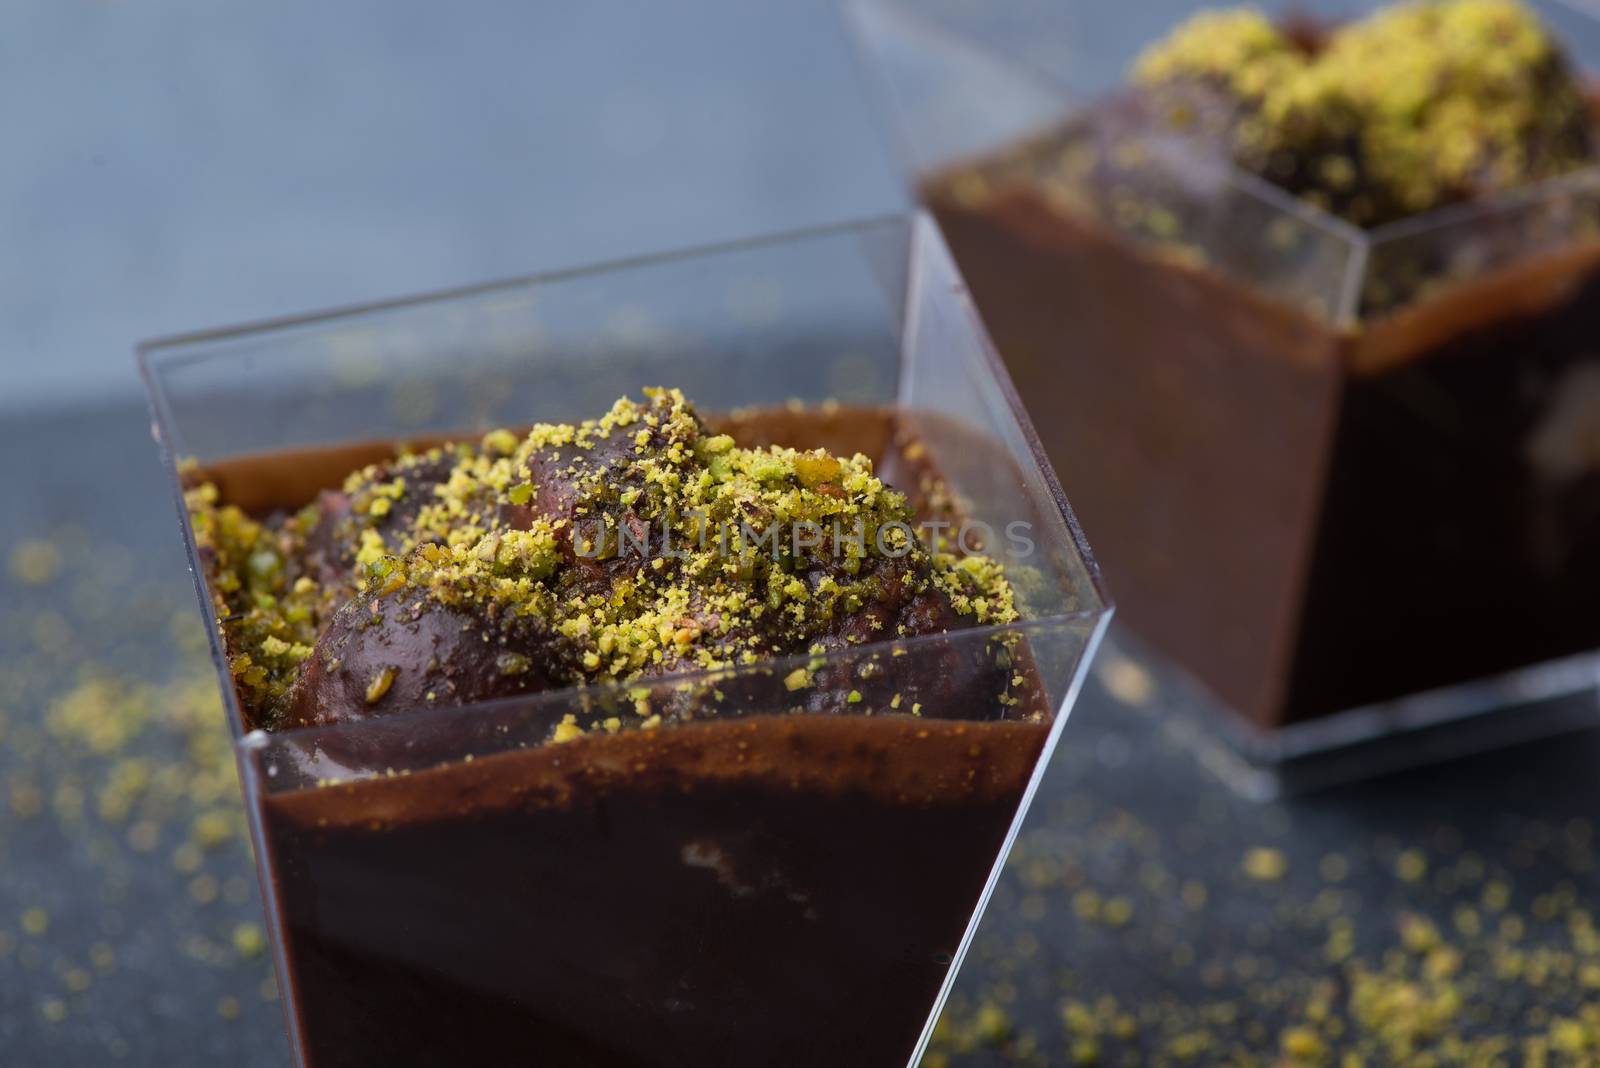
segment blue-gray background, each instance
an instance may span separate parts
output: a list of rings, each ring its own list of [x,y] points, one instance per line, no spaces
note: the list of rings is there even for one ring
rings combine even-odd
[[[904,196],[830,0],[474,0],[464,3],[412,0],[10,0],[0,7],[0,121],[8,142],[0,157],[0,412],[137,393],[131,347],[146,337],[412,293],[645,252],[880,213],[901,206]]]
[[[137,395],[131,347],[142,338],[443,288],[640,253],[877,214],[904,205],[904,192],[840,26],[835,0],[462,0],[2,0],[0,13],[0,341],[0,416],[49,404]],[[1040,19],[1108,19],[1132,43],[1193,0],[1151,0],[1139,5],[1013,0],[999,8],[969,0],[923,0],[923,5],[973,16],[1003,35],[1008,11],[1022,32],[1010,45],[1099,42],[1064,54],[1088,82],[1114,76],[1129,58],[1099,33],[1033,33]],[[1547,17],[1565,4],[1600,12],[1600,0],[1555,0],[1540,7]]]

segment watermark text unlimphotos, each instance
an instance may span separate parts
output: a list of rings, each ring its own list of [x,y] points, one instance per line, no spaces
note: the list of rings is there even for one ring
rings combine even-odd
[[[723,557],[742,557],[751,552],[766,552],[773,557],[865,557],[869,543],[879,556],[898,558],[910,553],[918,543],[961,555],[998,554],[1002,535],[990,524],[976,520],[953,521],[929,519],[912,524],[899,521],[883,523],[870,532],[860,518],[848,527],[837,519],[826,525],[807,520],[769,524],[758,529],[743,521],[736,524],[708,524],[703,513],[691,512],[682,517],[684,530],[675,531],[666,519],[653,527],[635,519],[618,525],[600,519],[577,522],[574,528],[574,546],[578,556],[597,559],[631,555],[640,558],[688,559],[690,555],[712,551]],[[1004,555],[1013,559],[1030,557],[1035,550],[1031,523],[1013,520],[1003,528]]]

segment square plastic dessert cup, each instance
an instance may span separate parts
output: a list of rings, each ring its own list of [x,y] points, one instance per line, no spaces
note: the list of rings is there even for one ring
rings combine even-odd
[[[1600,415],[1600,167],[1592,166],[1470,206],[1446,208],[1370,230],[1358,229],[1179,139],[1130,134],[1113,150],[1140,161],[1137,195],[1161,210],[1126,211],[1126,183],[1096,189],[1041,166],[1119,92],[1140,52],[1209,4],[1010,0],[982,5],[855,0],[846,9],[907,169],[938,220],[1020,391],[1052,418],[1040,422],[1045,446],[1102,554],[1130,626],[1148,647],[1178,663],[1225,713],[1201,736],[1224,740],[1256,775],[1333,753],[1343,778],[1594,721],[1600,619],[1584,606],[1600,588],[1600,458],[1587,446]],[[1556,2],[1531,4],[1583,74],[1600,69],[1600,22]],[[1373,3],[1256,4],[1270,15],[1333,24],[1381,6]]]
[[[1110,614],[1100,576],[935,227],[923,215],[885,219],[147,344],[140,351],[159,443],[178,489],[197,467],[255,510],[295,507],[373,444],[481,434],[491,428],[586,418],[650,384],[679,386],[707,416],[751,409],[820,414],[818,427],[884,413],[923,446],[971,519],[1026,534],[993,544],[1019,589],[1020,622],[647,682],[571,689],[465,708],[405,711],[343,727],[249,733],[216,627],[212,646],[236,745],[294,1056],[300,1065],[520,1062],[595,1065],[915,1063]],[[847,701],[803,715],[787,680],[801,666],[817,677],[925,681],[1004,648],[1043,696],[1038,718],[1000,722],[991,697],[956,685],[912,714]],[[714,690],[730,713],[651,731],[634,711]],[[617,715],[635,729],[549,744],[553,726],[570,714],[582,725]],[[211,613],[203,562],[186,514],[182,523],[204,612]]]

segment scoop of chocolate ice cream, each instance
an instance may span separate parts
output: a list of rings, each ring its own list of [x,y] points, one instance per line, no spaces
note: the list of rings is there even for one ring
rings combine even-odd
[[[475,610],[461,604],[448,604],[403,587],[387,595],[352,598],[333,615],[296,682],[276,727],[326,726],[380,715],[389,710],[455,706],[552,688],[572,669],[572,654],[566,643],[536,616]]]

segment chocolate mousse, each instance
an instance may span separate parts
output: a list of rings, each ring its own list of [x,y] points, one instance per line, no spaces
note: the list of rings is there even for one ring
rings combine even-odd
[[[1046,742],[1052,714],[1022,638],[997,628],[1018,621],[1015,592],[998,561],[921,523],[960,514],[923,445],[889,411],[764,411],[704,420],[677,391],[657,390],[590,420],[399,450],[377,445],[251,457],[188,472],[188,504],[246,726],[261,731],[270,784],[260,812],[298,1048],[307,1064],[890,1065],[909,1059]]]
[[[1600,646],[1600,620],[1587,607],[1600,586],[1600,402],[1600,202],[1593,98],[1553,36],[1514,0],[1443,0],[1395,5],[1348,24],[1270,19],[1245,8],[1203,12],[1142,55],[1125,86],[1037,138],[931,176],[923,188],[1021,393],[1054,410],[1039,428],[1054,465],[1098,544],[1132,626],[1257,726],[1269,728],[1480,677]]]

